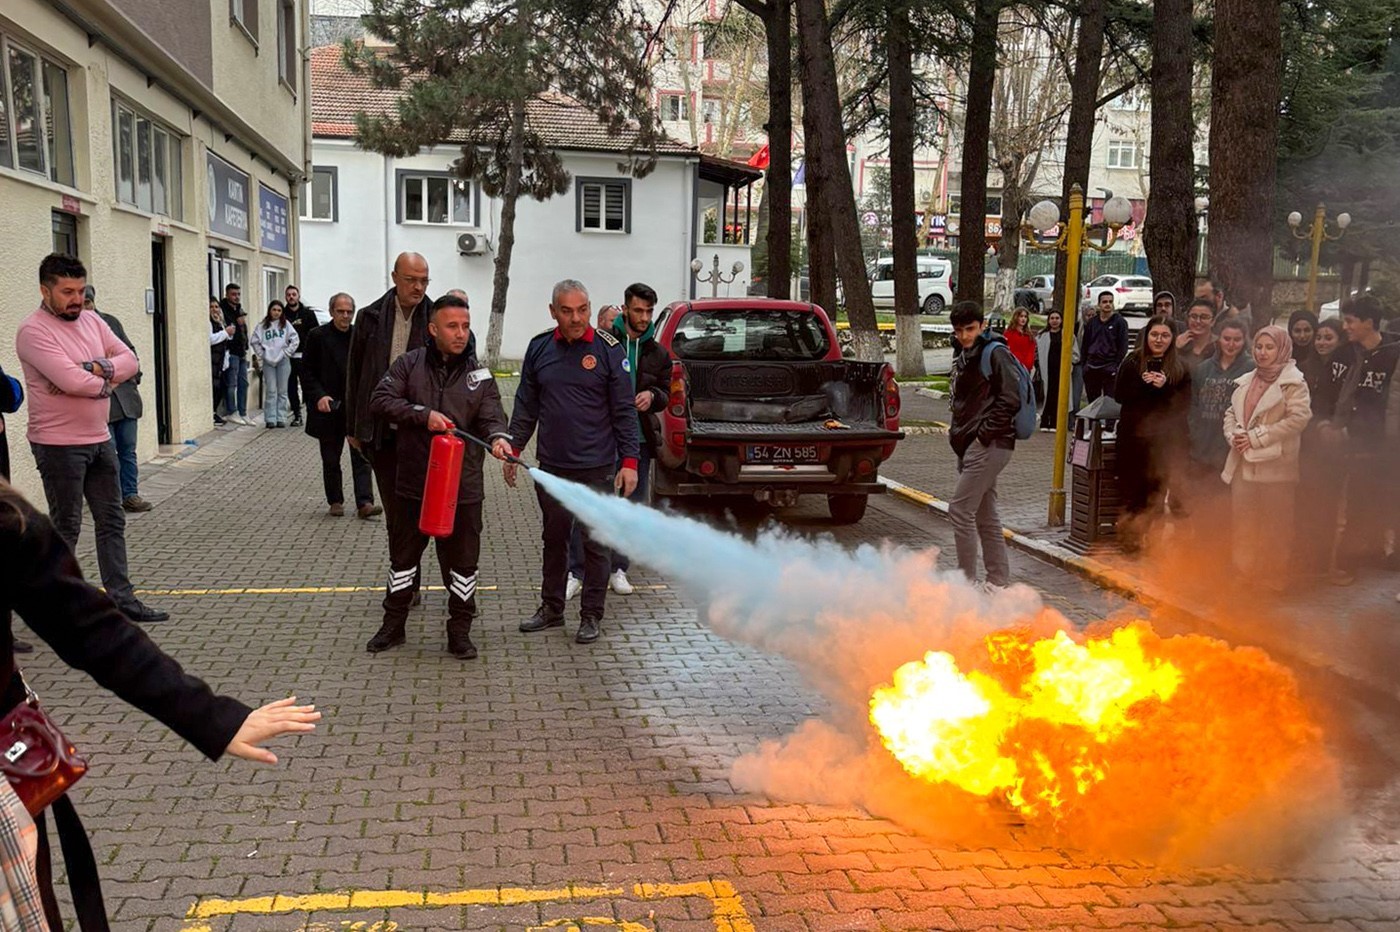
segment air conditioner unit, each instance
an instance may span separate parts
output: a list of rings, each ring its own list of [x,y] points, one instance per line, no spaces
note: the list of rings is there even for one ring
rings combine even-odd
[[[476,234],[468,233],[461,233],[457,239],[457,248],[460,254],[465,255],[476,255],[484,253],[486,244],[483,237]]]

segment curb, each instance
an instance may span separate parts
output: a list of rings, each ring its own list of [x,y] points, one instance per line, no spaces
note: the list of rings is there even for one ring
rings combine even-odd
[[[1213,630],[1217,636],[1235,643],[1237,638],[1244,638],[1243,643],[1256,643],[1255,637],[1244,632],[1236,632],[1219,622],[1213,613],[1201,606],[1192,604],[1099,561],[1004,527],[1003,534],[1010,545],[1084,578],[1097,585],[1151,609],[1161,608],[1180,613],[1201,627]],[[1271,654],[1284,656],[1342,677],[1392,697],[1396,695],[1393,684],[1379,681],[1365,671],[1356,669],[1335,657],[1293,644],[1259,644]],[[878,480],[893,495],[923,506],[947,519],[949,507],[945,500],[881,475]]]

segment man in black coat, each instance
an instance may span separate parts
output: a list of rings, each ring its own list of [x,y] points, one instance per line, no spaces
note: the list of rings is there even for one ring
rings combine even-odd
[[[346,442],[344,401],[348,357],[353,334],[354,300],[349,294],[337,293],[330,301],[331,323],[310,330],[305,341],[301,370],[307,408],[306,433],[319,441],[325,490],[330,516],[344,516],[344,496],[341,458]],[[374,503],[370,464],[359,451],[351,447],[350,458],[357,514],[362,520],[382,513],[382,508]]]
[[[225,371],[226,399],[226,420],[241,425],[247,425],[247,402],[249,381],[247,356],[249,345],[249,335],[246,311],[241,304],[241,287],[234,282],[225,286],[225,297],[219,302],[225,324],[234,326],[235,331],[226,344],[228,355],[228,365]]]
[[[298,350],[291,355],[291,372],[288,385],[288,396],[292,413],[291,427],[302,426],[301,403],[302,396],[306,394],[304,385],[301,386],[304,349],[311,332],[321,325],[314,309],[300,302],[300,291],[297,285],[287,285],[284,294],[284,306],[283,317],[291,323],[298,336]]]
[[[376,387],[370,403],[375,414],[398,426],[395,504],[389,511],[400,517],[390,528],[390,569],[381,628],[366,645],[371,654],[405,643],[404,624],[420,580],[419,565],[429,538],[417,527],[433,435],[457,427],[492,443],[495,456],[503,460],[511,451],[507,423],[497,387],[489,369],[481,368],[467,350],[470,338],[470,313],[463,298],[447,294],[435,302],[428,327],[432,342],[399,357]],[[458,484],[456,512],[451,534],[435,541],[444,586],[449,590],[448,649],[455,658],[474,659],[478,651],[468,635],[474,618],[484,490],[482,448],[471,444],[466,450]]]
[[[397,522],[394,494],[396,484],[398,426],[372,412],[370,401],[373,392],[394,361],[407,352],[426,345],[428,317],[432,302],[426,296],[429,274],[427,261],[417,253],[402,253],[397,257],[392,274],[393,289],[361,309],[355,322],[347,363],[347,381],[344,401],[346,434],[351,447],[360,451],[370,461],[385,510],[385,520],[391,539]]]
[[[119,478],[123,510],[135,513],[151,511],[153,506],[139,495],[139,468],[137,456],[138,422],[143,413],[143,402],[138,388],[143,374],[138,370],[136,376],[116,386],[111,394],[108,424],[119,462]],[[136,349],[118,318],[111,314],[97,310],[95,303],[96,290],[91,284],[85,287],[85,308],[96,312],[123,343],[136,355]]]

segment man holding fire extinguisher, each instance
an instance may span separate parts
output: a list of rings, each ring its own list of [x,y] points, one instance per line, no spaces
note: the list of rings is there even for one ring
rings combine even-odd
[[[538,429],[537,455],[541,468],[554,475],[604,491],[630,496],[638,484],[639,428],[629,358],[617,336],[590,326],[590,298],[584,284],[567,278],[553,287],[550,311],[558,326],[532,339],[524,357],[509,430],[517,456]],[[518,626],[523,633],[563,626],[570,531],[575,523],[571,512],[537,485],[536,490],[544,520],[541,603],[535,614]],[[584,528],[585,569],[577,643],[591,643],[600,637],[610,568],[610,552]],[[515,462],[504,465],[506,483],[514,487],[517,471]]]
[[[449,652],[460,659],[473,659],[479,654],[469,635],[476,612],[476,591],[484,490],[482,473],[483,451],[474,445],[467,447],[455,489],[425,488],[433,436],[458,428],[492,443],[493,453],[500,459],[512,451],[500,394],[489,369],[480,367],[468,348],[471,337],[469,307],[462,297],[448,293],[433,303],[428,322],[429,345],[408,351],[393,362],[370,396],[371,413],[397,426],[397,466],[394,489],[381,491],[395,496],[394,512],[402,519],[389,523],[390,565],[382,625],[367,645],[367,652],[377,653],[405,643],[405,626],[413,595],[419,588],[419,565],[428,540],[417,520],[426,495],[456,497],[456,510],[449,535],[435,539],[442,579],[449,593],[447,631]]]

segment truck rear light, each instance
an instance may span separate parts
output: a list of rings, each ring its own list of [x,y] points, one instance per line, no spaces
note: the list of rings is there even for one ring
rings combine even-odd
[[[673,451],[684,451],[686,440],[686,435],[684,430],[671,431],[670,438],[670,446]]]
[[[685,385],[683,369],[679,362],[675,361],[672,366],[669,390],[668,407],[669,413],[675,417],[685,417]]]
[[[717,470],[716,464],[713,460],[705,459],[698,465],[698,470],[701,475],[706,477],[710,477],[716,474]]]
[[[867,458],[862,458],[856,465],[856,473],[863,476],[871,474],[875,469],[875,463],[871,460]]]
[[[884,414],[887,421],[898,419],[901,409],[901,398],[898,384],[894,377],[893,368],[887,365],[882,372],[882,377],[884,384]]]

